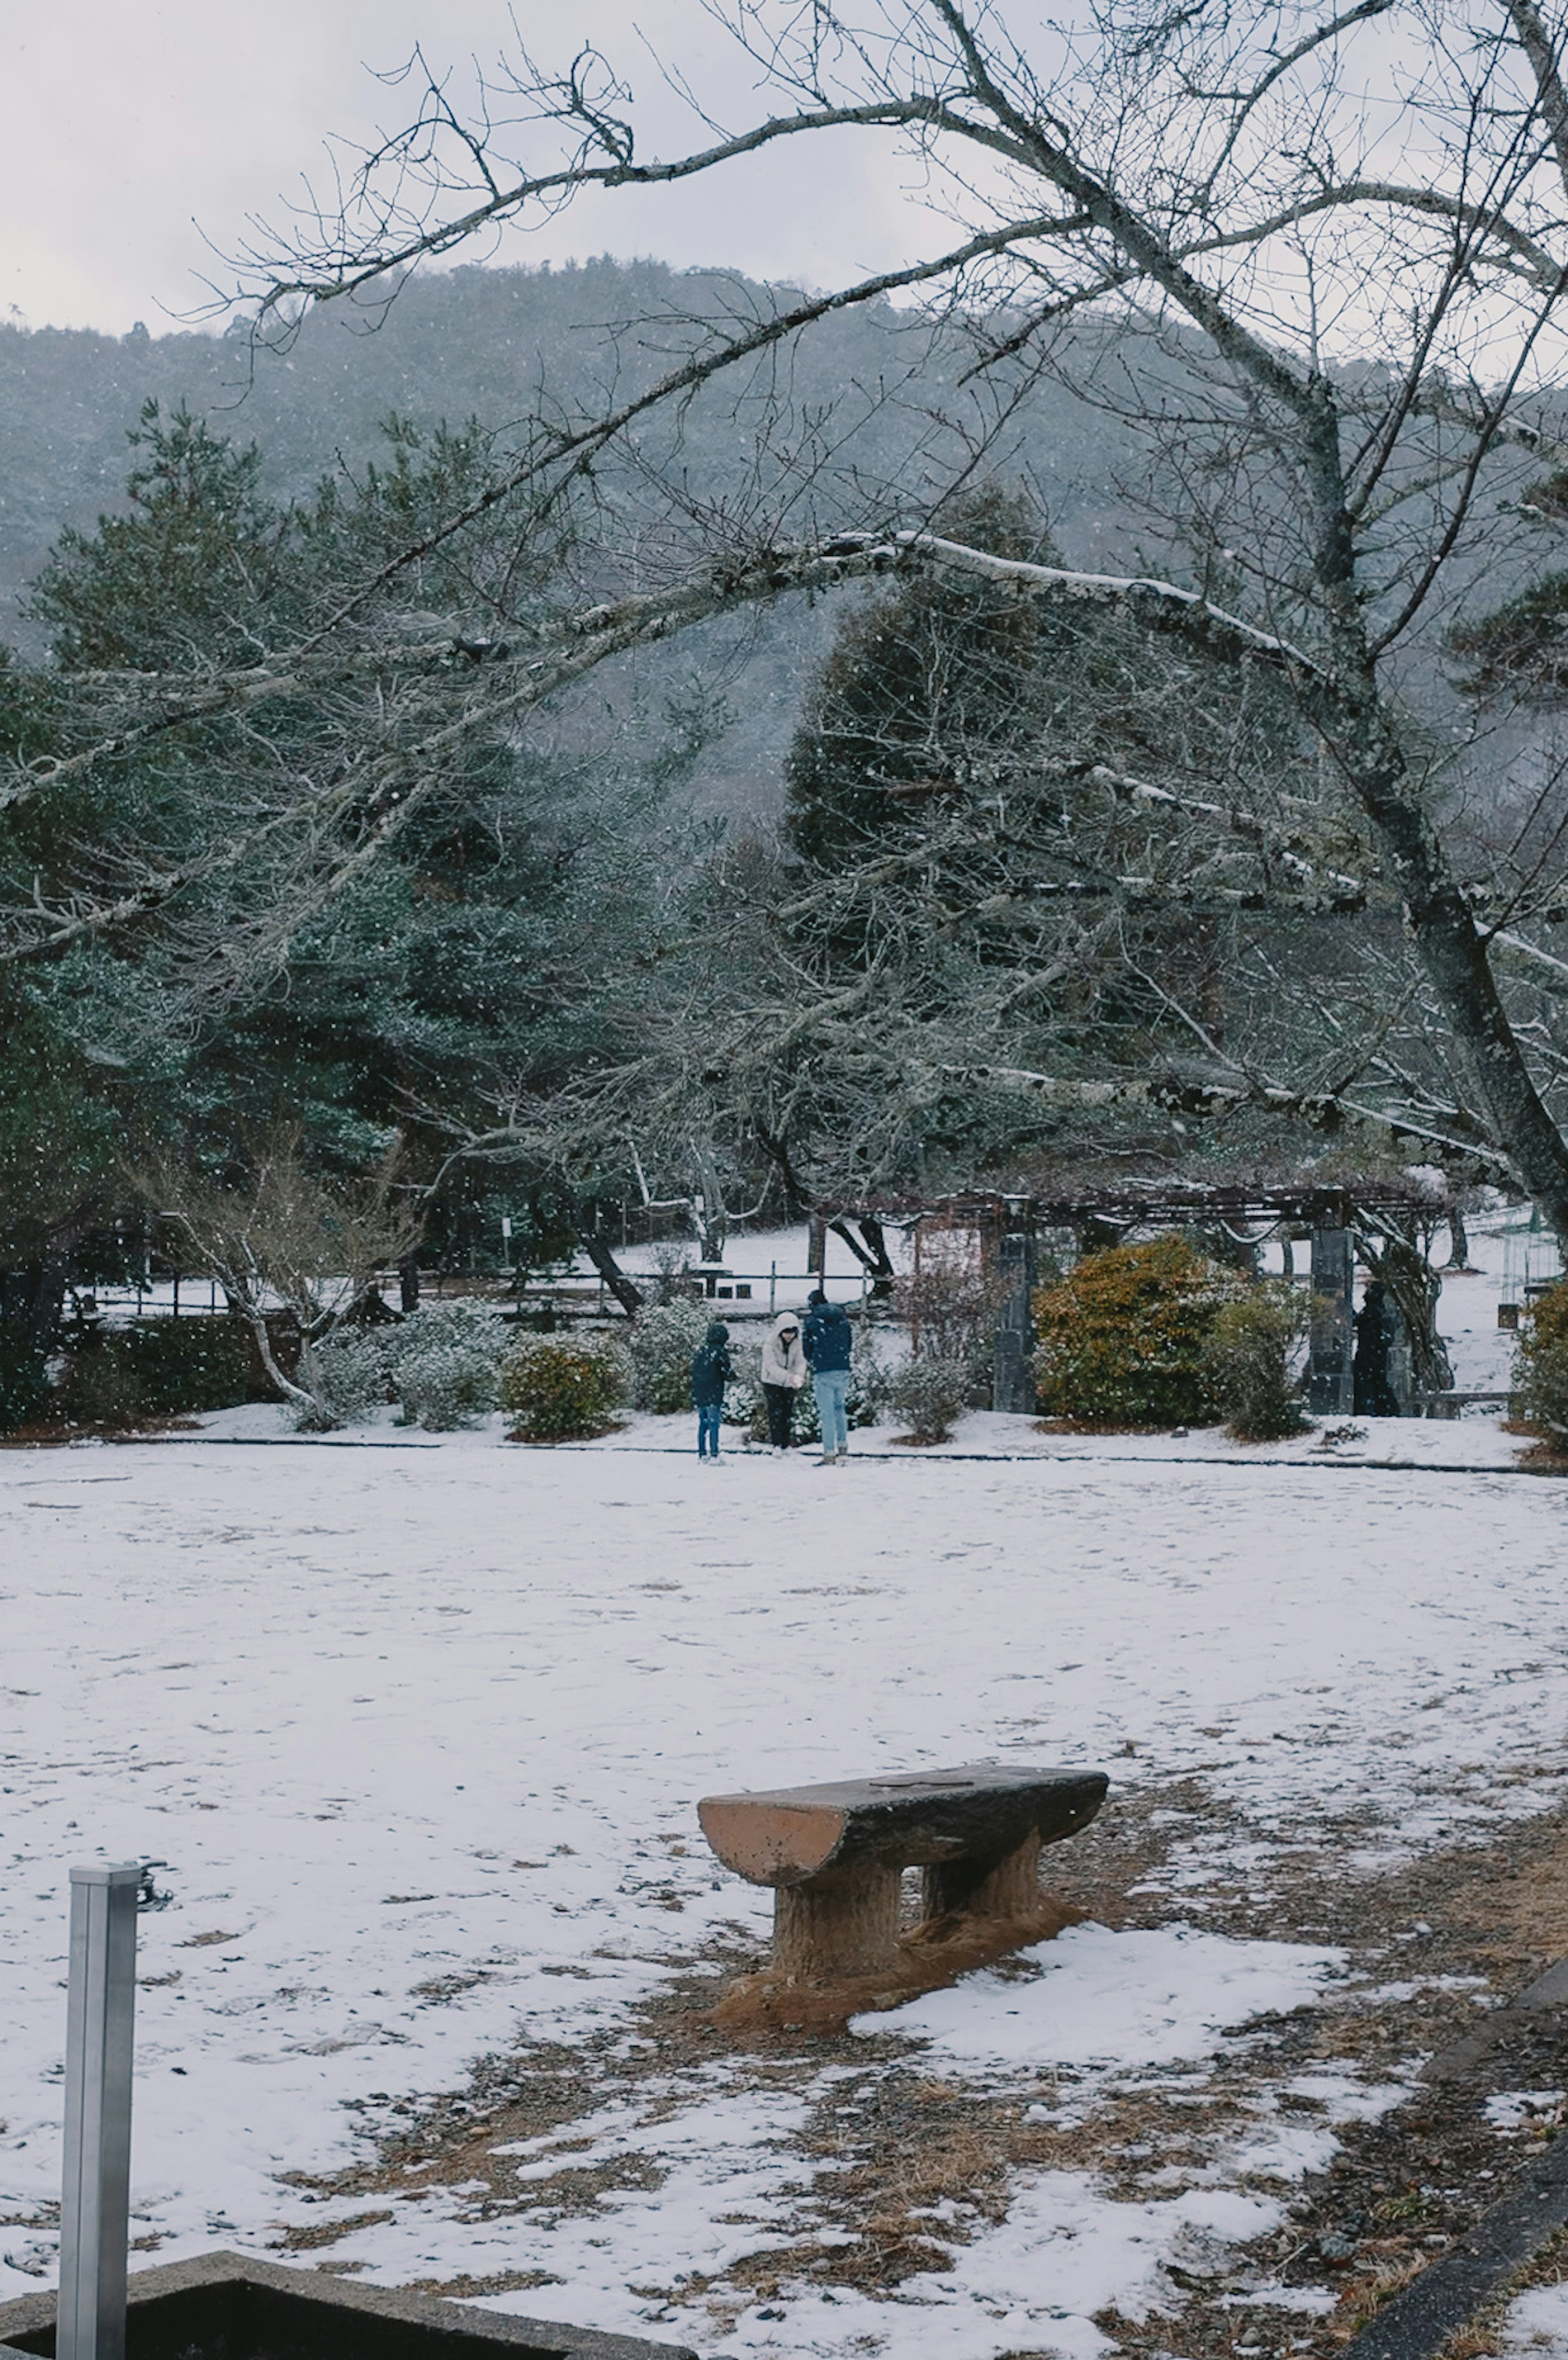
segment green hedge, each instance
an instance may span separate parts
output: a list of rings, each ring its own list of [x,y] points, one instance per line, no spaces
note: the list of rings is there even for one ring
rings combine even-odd
[[[51,1397],[45,1356],[19,1328],[0,1320],[0,1433],[14,1431],[45,1413]]]
[[[155,1417],[196,1414],[240,1404],[259,1396],[256,1358],[249,1334],[239,1321],[224,1317],[187,1317],[96,1330],[69,1350],[68,1364],[49,1406],[70,1424],[127,1427]]]

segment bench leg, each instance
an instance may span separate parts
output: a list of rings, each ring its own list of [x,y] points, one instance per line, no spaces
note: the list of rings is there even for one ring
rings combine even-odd
[[[773,1972],[801,1983],[833,1982],[884,1972],[897,1963],[899,1918],[900,1876],[898,1870],[869,1862],[820,1881],[776,1891]]]
[[[1030,1917],[1040,1910],[1041,1896],[1039,1877],[1040,1838],[1033,1832],[1018,1847],[997,1861],[966,1858],[927,1867],[921,1878],[923,1915],[928,1921],[954,1912],[981,1918],[1015,1918]]]

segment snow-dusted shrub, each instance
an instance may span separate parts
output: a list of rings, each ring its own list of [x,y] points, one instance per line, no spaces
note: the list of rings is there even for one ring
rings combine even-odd
[[[1563,1282],[1538,1299],[1527,1313],[1528,1325],[1518,1350],[1515,1371],[1519,1410],[1523,1419],[1561,1449],[1568,1445],[1568,1282]]]
[[[636,1408],[667,1415],[691,1408],[691,1361],[705,1337],[714,1308],[702,1301],[687,1301],[651,1306],[640,1312],[631,1326],[628,1340],[631,1372],[631,1398]]]
[[[724,1424],[747,1427],[752,1439],[765,1439],[767,1431],[766,1407],[760,1381],[761,1344],[737,1340],[732,1328],[729,1349],[735,1375],[725,1390],[722,1416]]]
[[[1309,1310],[1303,1299],[1286,1281],[1265,1281],[1215,1309],[1205,1349],[1214,1403],[1236,1438],[1248,1441],[1277,1440],[1302,1431],[1307,1423],[1290,1369],[1293,1349],[1304,1333]]]
[[[922,1354],[908,1360],[892,1377],[887,1387],[890,1406],[909,1422],[910,1441],[921,1446],[938,1444],[949,1440],[953,1425],[965,1406],[972,1381],[967,1360],[936,1354]]]
[[[656,1306],[664,1306],[675,1302],[691,1299],[701,1288],[701,1281],[692,1279],[690,1275],[694,1257],[689,1241],[665,1240],[653,1245],[649,1252],[654,1285],[653,1302]]]
[[[307,1342],[299,1357],[297,1382],[309,1400],[290,1402],[297,1427],[302,1431],[326,1431],[369,1417],[388,1397],[385,1331],[346,1326],[334,1330],[321,1340]]]
[[[606,1338],[578,1338],[557,1335],[522,1337],[514,1343],[501,1369],[500,1403],[512,1418],[510,1439],[540,1442],[588,1437],[614,1429],[616,1412],[627,1396],[629,1372],[626,1352],[615,1340]]]
[[[423,1305],[389,1335],[388,1357],[404,1424],[416,1424],[430,1431],[448,1431],[473,1426],[498,1404],[501,1365],[508,1349],[510,1331],[501,1314],[491,1306],[469,1298]]]
[[[857,1324],[855,1334],[850,1386],[846,1397],[846,1421],[851,1428],[870,1426],[880,1423],[894,1406],[892,1389],[898,1373],[884,1363],[867,1332]]]
[[[1206,1349],[1219,1307],[1238,1295],[1247,1282],[1197,1252],[1181,1238],[1170,1236],[1085,1257],[1063,1282],[1037,1291],[1033,1308],[1040,1338],[1034,1368],[1040,1407],[1050,1413],[1113,1425],[1200,1425],[1214,1422],[1218,1413],[1214,1371]]]
[[[495,1365],[460,1347],[435,1344],[423,1350],[400,1356],[397,1365],[397,1386],[402,1414],[398,1423],[418,1426],[433,1433],[473,1426],[497,1404],[498,1379]]]

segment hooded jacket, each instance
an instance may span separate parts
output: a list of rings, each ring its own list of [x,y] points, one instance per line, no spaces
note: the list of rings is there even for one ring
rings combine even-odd
[[[694,1407],[708,1407],[722,1404],[726,1385],[735,1376],[727,1348],[729,1330],[724,1323],[715,1321],[709,1326],[704,1342],[691,1362],[691,1398]]]
[[[804,1357],[814,1375],[851,1369],[854,1334],[846,1313],[842,1306],[830,1303],[819,1289],[811,1297],[811,1305],[802,1333]]]
[[[760,1376],[762,1383],[799,1390],[804,1385],[808,1372],[801,1339],[802,1321],[798,1315],[786,1313],[776,1319],[762,1347]]]

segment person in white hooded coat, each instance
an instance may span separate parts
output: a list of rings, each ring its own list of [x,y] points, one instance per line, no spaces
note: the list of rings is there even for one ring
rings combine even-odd
[[[768,1416],[768,1440],[775,1448],[786,1449],[790,1446],[793,1410],[796,1399],[809,1374],[801,1339],[801,1322],[799,1315],[785,1313],[775,1320],[762,1348],[760,1376]]]

